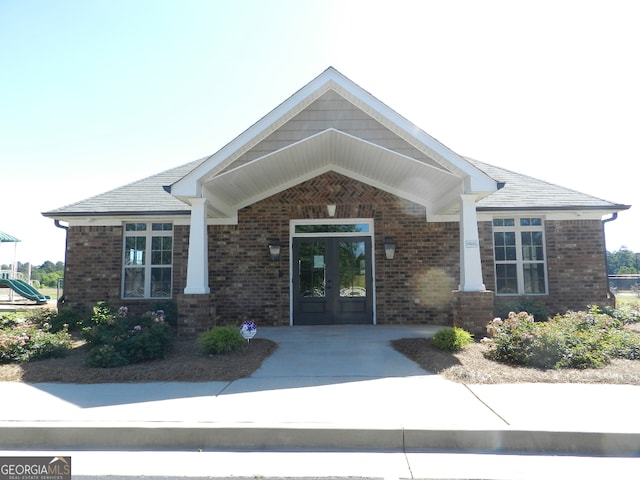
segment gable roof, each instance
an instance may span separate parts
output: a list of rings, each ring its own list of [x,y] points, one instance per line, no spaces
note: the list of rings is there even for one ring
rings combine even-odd
[[[78,202],[43,213],[44,216],[61,220],[74,217],[109,216],[135,216],[190,215],[190,208],[167,192],[167,186],[181,178],[206,159],[200,159]],[[569,189],[506,169],[473,159],[467,158],[476,167],[505,184],[501,189],[477,202],[477,211],[544,210],[600,210],[608,212],[629,209],[628,205],[615,203]]]
[[[208,216],[224,223],[235,220],[239,209],[329,171],[336,172],[427,207],[427,217],[458,214],[460,193],[476,193],[478,211],[531,210],[601,210],[608,212],[629,208],[459,155],[421,130],[334,69],[329,68],[220,150],[212,155],[79,202],[44,213],[48,217],[59,219],[98,216],[177,216],[190,214],[190,198],[206,197],[208,201]]]
[[[154,215],[190,215],[190,209],[187,205],[170,194],[165,187],[181,178],[202,162],[204,158],[159,173],[78,202],[43,213],[44,216],[52,218],[73,217],[110,216],[123,216],[149,214]]]
[[[451,200],[448,192],[490,194],[498,189],[495,180],[404,118],[334,69],[329,68],[239,136],[171,186],[171,193],[187,202],[193,197],[206,197],[210,206],[209,216],[231,216],[237,209],[290,187],[293,182],[299,182],[329,170],[334,170],[424,205],[429,205],[438,210],[448,207]],[[405,173],[404,181],[393,182],[388,172],[390,167]]]

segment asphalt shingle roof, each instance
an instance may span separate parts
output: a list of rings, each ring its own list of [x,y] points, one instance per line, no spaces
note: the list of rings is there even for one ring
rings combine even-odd
[[[150,214],[184,215],[190,213],[189,207],[166,191],[164,187],[172,184],[187,174],[206,159],[203,158],[69,205],[43,213],[44,216],[55,218],[67,216],[106,216]],[[504,187],[478,202],[477,206],[479,211],[555,209],[564,210],[578,210],[583,209],[623,210],[630,207],[611,202],[489,164],[470,158],[465,159],[498,182],[504,183]]]
[[[498,167],[470,158],[465,159],[486,173],[498,182],[504,183],[504,187],[478,202],[477,210],[534,209],[564,209],[568,210],[587,209],[623,210],[630,207],[615,203],[535,178]]]
[[[170,215],[181,214],[190,214],[190,207],[173,196],[163,188],[174,183],[196,167],[206,159],[203,158],[160,173],[72,204],[43,213],[46,217],[108,215],[131,215],[143,213],[166,214]]]

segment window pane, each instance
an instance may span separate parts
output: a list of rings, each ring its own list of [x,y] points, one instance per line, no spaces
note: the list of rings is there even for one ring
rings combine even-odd
[[[541,226],[542,224],[542,219],[538,217],[534,217],[532,218],[521,218],[520,221],[520,225],[523,226]]]
[[[542,263],[527,263],[523,265],[525,293],[528,294],[542,294],[546,293],[545,289],[544,264]]]
[[[146,231],[146,224],[142,223],[129,223],[125,225],[125,230],[128,231]]]
[[[347,233],[358,232],[369,232],[369,224],[316,224],[312,225],[295,225],[295,233],[339,233],[343,232]]]
[[[169,267],[165,267],[161,268],[151,268],[151,297],[171,297],[171,277],[172,269]]]
[[[544,248],[543,250],[542,232],[534,231],[536,232],[522,232],[521,234],[522,250],[523,260],[535,260],[540,261],[544,260]]]
[[[172,261],[172,237],[152,237],[151,265],[170,265]]]
[[[171,231],[172,229],[172,224],[170,223],[153,223],[152,226],[152,230],[155,231]]]
[[[500,294],[513,294],[518,293],[517,281],[516,264],[496,264],[496,291]]]
[[[125,257],[125,265],[143,265],[145,261],[146,237],[125,237],[125,249],[124,253]]]
[[[493,225],[496,226],[514,226],[516,221],[512,218],[507,218],[503,219],[499,218],[497,218],[493,220]]]
[[[340,297],[366,297],[366,287],[365,278],[366,268],[365,245],[365,241],[342,241],[338,243],[339,253],[340,275]]]
[[[299,274],[300,294],[304,297],[325,297],[325,244],[322,242],[304,242],[300,244],[299,253]]]
[[[516,261],[516,255],[515,232],[494,232],[494,252],[496,261]]]
[[[130,297],[135,298],[140,297],[144,297],[144,283],[145,275],[144,268],[125,268],[124,274],[125,276],[124,297]]]

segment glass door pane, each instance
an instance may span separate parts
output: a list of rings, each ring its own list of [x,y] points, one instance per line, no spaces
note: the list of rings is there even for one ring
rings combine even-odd
[[[326,246],[325,242],[302,242],[299,247],[298,271],[299,277],[299,294],[303,297],[326,297],[326,265],[325,261],[326,257]]]
[[[366,276],[366,268],[365,243],[362,239],[357,241],[339,241],[338,246],[339,255],[340,285],[339,291],[341,297],[365,297],[367,293]]]

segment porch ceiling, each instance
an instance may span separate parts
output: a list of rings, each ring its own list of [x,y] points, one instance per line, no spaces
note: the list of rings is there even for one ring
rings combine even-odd
[[[210,204],[210,216],[231,216],[239,209],[328,171],[335,171],[349,176],[355,179],[425,206],[431,206],[431,210],[440,211],[451,207],[449,200],[453,191],[456,202],[463,188],[462,179],[452,173],[371,143],[334,129],[329,129],[238,167],[215,175],[203,184],[203,192]]]

